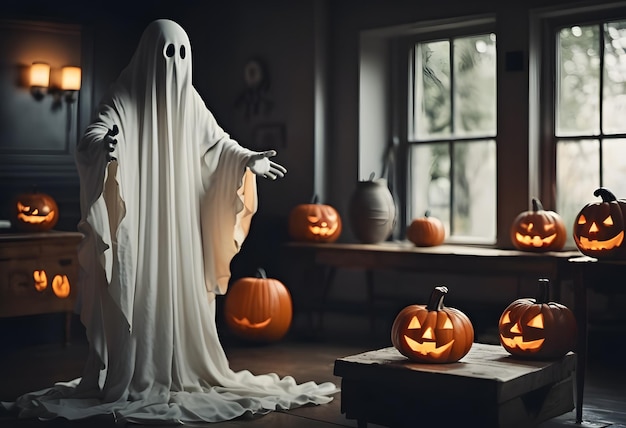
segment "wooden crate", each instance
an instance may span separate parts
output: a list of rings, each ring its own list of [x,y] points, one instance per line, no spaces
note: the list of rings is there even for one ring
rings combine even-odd
[[[356,419],[361,427],[365,427],[368,422],[390,427],[445,426],[514,427],[529,427],[574,409],[574,389],[575,355],[571,353],[556,361],[530,361],[517,359],[509,355],[501,346],[475,343],[469,353],[458,362],[449,364],[423,364],[411,362],[392,347],[341,358],[335,361],[334,374],[342,378],[341,409],[348,419]]]

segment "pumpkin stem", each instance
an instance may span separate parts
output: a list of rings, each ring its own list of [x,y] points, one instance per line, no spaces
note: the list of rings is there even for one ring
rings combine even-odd
[[[440,286],[434,288],[432,292],[426,309],[429,311],[439,311],[443,309],[443,302],[444,298],[448,291],[448,288],[444,286]]]
[[[266,273],[264,269],[260,267],[258,267],[257,270],[257,278],[267,279],[267,277]]]
[[[549,302],[550,294],[550,280],[546,278],[539,278],[538,281],[538,286],[537,293],[535,301],[536,304],[544,304]]]
[[[367,181],[373,181],[375,176],[375,172],[371,172],[370,177],[369,175],[369,180]]]
[[[313,196],[311,200],[311,204],[317,204],[319,200],[319,199],[317,194],[313,194]]]
[[[534,212],[541,211],[545,210],[544,209],[539,199],[533,197],[532,200],[532,207]]]
[[[617,199],[613,193],[609,190],[607,188],[601,187],[594,191],[594,196],[602,198],[603,202],[609,202],[616,201]]]
[[[425,213],[425,215],[424,216],[428,218],[429,216],[430,218],[431,212],[430,210],[426,210]]]

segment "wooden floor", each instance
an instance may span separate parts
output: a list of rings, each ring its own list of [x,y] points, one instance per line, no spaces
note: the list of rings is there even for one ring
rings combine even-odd
[[[352,338],[338,330],[306,339],[289,337],[277,343],[268,345],[249,345],[227,336],[223,342],[233,370],[248,369],[255,373],[275,372],[281,375],[292,375],[300,382],[311,380],[319,382],[332,381],[339,385],[341,380],[333,375],[334,362],[337,358],[389,346],[387,330],[383,327],[378,333],[358,335]],[[22,345],[0,351],[0,401],[10,401],[23,393],[47,387],[56,381],[65,381],[79,376],[86,353],[85,341],[76,341],[68,348],[56,343]],[[540,424],[540,428],[552,428],[569,426],[626,428],[626,369],[616,353],[607,352],[598,344],[607,342],[607,338],[592,332],[590,338],[591,351],[586,384],[583,425],[574,424],[574,411]],[[346,419],[341,412],[341,396],[339,392],[331,403],[319,406],[309,406],[289,411],[274,412],[258,418],[235,420],[209,425],[215,427],[281,428],[285,427],[306,428],[357,427],[356,421]],[[70,422],[63,420],[44,421],[19,419],[12,412],[0,411],[0,428],[117,427],[109,417],[102,417],[86,421]],[[357,321],[363,328],[367,330],[367,322]],[[370,423],[369,427],[379,427]],[[141,425],[128,425],[135,428]]]

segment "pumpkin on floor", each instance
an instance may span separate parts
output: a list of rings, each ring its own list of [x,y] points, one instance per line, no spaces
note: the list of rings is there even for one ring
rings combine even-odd
[[[448,291],[447,286],[434,287],[428,305],[410,305],[401,310],[396,317],[392,326],[391,335],[392,344],[400,353],[413,361],[425,363],[449,363],[458,361],[470,351],[474,340],[474,331],[472,323],[464,313],[457,309],[443,306],[443,300]]]
[[[549,301],[550,283],[548,279],[543,278],[538,280],[538,292],[536,298],[525,298],[517,299],[506,308],[499,319],[499,335],[502,346],[513,356],[530,359],[557,359],[574,349],[577,335],[576,321],[572,312],[565,306],[559,303]]]
[[[544,209],[539,199],[532,197],[532,210],[521,212],[514,220],[510,229],[510,236],[513,244],[518,250],[535,252],[558,251],[564,247],[567,239],[567,234],[565,225],[560,215],[553,211]]]
[[[583,254],[600,259],[605,258],[626,258],[626,244],[624,244],[624,238],[626,223],[626,201],[617,199],[611,191],[605,188],[599,188],[594,191],[594,196],[600,196],[603,201],[590,203],[583,207],[576,217],[573,226],[573,235],[576,246]]]
[[[288,220],[288,229],[290,237],[297,241],[322,242],[335,242],[339,237],[342,231],[342,221],[340,216],[336,209],[329,205],[319,203],[317,195],[314,195],[310,203],[296,205],[291,211]]]
[[[57,224],[59,213],[56,201],[48,194],[36,191],[18,194],[12,203],[14,216],[17,228],[26,232],[40,232],[52,229]]]
[[[425,216],[414,218],[407,229],[407,239],[417,246],[422,247],[439,246],[445,241],[445,228],[443,222],[437,218],[431,216],[429,211],[426,211]]]
[[[255,342],[272,342],[280,340],[288,332],[292,320],[293,308],[291,296],[285,285],[277,279],[268,278],[264,270],[259,267],[256,277],[244,277],[234,281],[225,295],[224,310],[225,321],[230,330],[238,337]]]

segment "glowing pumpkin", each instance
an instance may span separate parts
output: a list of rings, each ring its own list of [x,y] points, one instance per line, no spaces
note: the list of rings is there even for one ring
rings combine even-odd
[[[247,340],[259,342],[270,342],[279,340],[287,333],[291,324],[293,311],[291,295],[283,283],[275,279],[267,278],[265,271],[259,267],[256,277],[243,277],[234,282],[229,289],[225,297],[224,308],[225,321],[229,328],[235,335]]]
[[[409,305],[399,312],[392,325],[391,338],[393,346],[401,353],[411,360],[426,363],[445,363],[456,362],[468,353],[472,346],[474,338],[474,331],[473,326],[468,317],[462,312],[454,308],[444,307],[443,300],[448,291],[447,286],[435,287],[430,297],[428,305]]]
[[[564,355],[575,347],[577,330],[575,316],[565,305],[549,301],[549,279],[538,279],[538,293],[536,298],[522,298],[515,301],[508,306],[501,315],[499,322],[499,335],[502,346],[511,354],[518,357],[530,359],[555,359]]]
[[[435,217],[431,217],[428,210],[423,217],[415,218],[411,223],[407,229],[407,239],[417,246],[424,247],[441,245],[444,241],[445,237],[445,230],[443,222]]]
[[[326,242],[333,242],[337,240],[341,233],[342,229],[342,223],[341,218],[336,209],[332,206],[318,203],[318,198],[316,194],[310,204],[300,204],[294,207],[290,213],[288,221],[289,233],[292,238],[297,241]]]
[[[71,289],[68,277],[65,275],[55,275],[52,282],[52,289],[55,295],[59,298],[67,298],[70,294]]]
[[[536,252],[555,251],[561,250],[565,244],[567,237],[565,225],[560,215],[553,211],[545,210],[540,201],[536,198],[532,198],[532,210],[520,213],[514,220],[510,229],[510,235],[513,245],[519,250]]]
[[[42,291],[46,289],[48,285],[47,275],[45,271],[46,270],[35,270],[33,273],[34,285],[36,290],[38,291]]]
[[[33,232],[46,231],[53,228],[56,224],[58,220],[58,207],[55,200],[49,195],[41,192],[33,191],[34,192],[25,193],[18,195],[13,202],[13,209],[17,227],[22,230],[28,232]]]
[[[578,214],[575,219],[573,229],[573,235],[576,246],[583,254],[597,258],[621,258],[626,257],[626,246],[624,242],[624,237],[626,221],[626,200],[617,200],[614,194],[606,188],[598,188],[593,194],[602,198],[601,202],[588,203]]]

